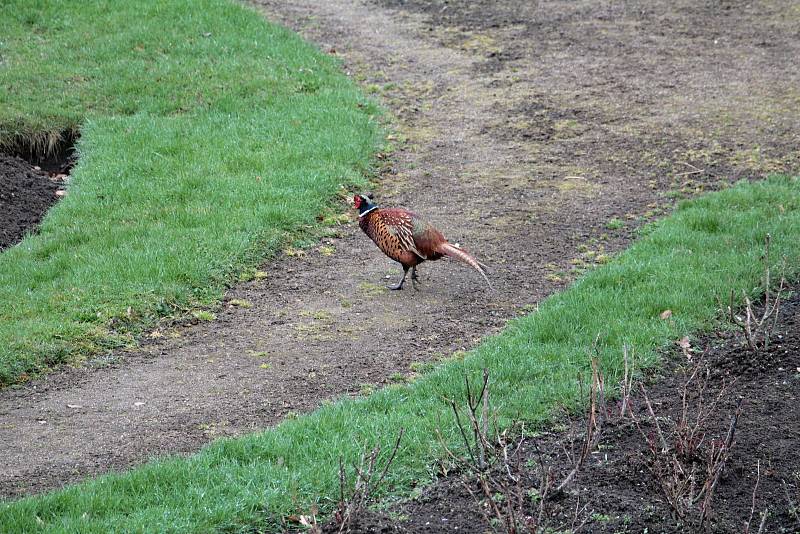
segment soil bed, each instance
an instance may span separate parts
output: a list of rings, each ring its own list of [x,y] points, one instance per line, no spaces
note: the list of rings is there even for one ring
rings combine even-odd
[[[758,532],[761,511],[768,510],[764,532],[785,533],[800,532],[800,457],[797,452],[800,441],[800,297],[796,292],[785,304],[769,350],[755,355],[749,350],[739,332],[723,331],[692,341],[691,363],[680,349],[665,356],[665,365],[645,388],[664,432],[681,417],[683,387],[698,361],[708,372],[707,388],[702,396],[707,408],[727,385],[716,410],[702,427],[705,439],[697,454],[699,481],[706,480],[701,460],[712,445],[724,441],[739,399],[743,399],[730,454],[713,497],[707,533],[743,533],[754,505],[754,513],[749,532]],[[603,533],[645,532],[678,533],[697,530],[698,506],[689,509],[682,521],[677,520],[654,472],[653,455],[647,442],[658,434],[649,420],[643,395],[636,394],[631,404],[646,437],[627,418],[605,423],[598,446],[569,487],[546,502],[543,526],[566,532],[574,525],[587,520],[580,532]],[[482,495],[476,478],[450,473],[414,500],[391,507],[388,514],[370,512],[361,517],[352,532],[484,532],[492,530],[480,510],[490,512],[486,502],[469,494]],[[561,481],[572,468],[563,451],[580,446],[585,420],[574,422],[568,430],[549,432],[525,440],[521,449],[521,486],[525,496],[524,514],[537,517],[539,502],[529,497],[538,491],[542,464],[551,467],[555,481]],[[700,396],[692,386],[687,394],[689,421],[696,419]],[[500,467],[493,472],[495,478],[507,477]],[[575,521],[575,509],[583,510]]]
[[[0,154],[0,251],[21,241],[25,234],[34,231],[46,212],[60,198],[55,194],[60,188],[60,179],[54,177],[58,174],[50,174],[18,157]]]

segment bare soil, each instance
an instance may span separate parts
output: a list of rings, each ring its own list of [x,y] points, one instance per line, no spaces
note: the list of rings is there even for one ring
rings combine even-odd
[[[800,399],[800,295],[796,294],[785,305],[769,350],[756,354],[749,350],[740,332],[722,331],[692,341],[691,362],[679,348],[665,356],[665,366],[648,379],[647,394],[670,446],[674,447],[669,431],[681,417],[684,386],[697,365],[710,373],[702,396],[695,380],[687,389],[688,422],[696,421],[701,398],[706,408],[722,393],[716,408],[700,429],[704,438],[693,458],[681,460],[688,471],[696,464],[699,487],[706,478],[704,460],[710,449],[724,441],[738,401],[742,398],[742,411],[735,428],[733,445],[710,505],[711,513],[707,529],[699,528],[699,504],[688,508],[683,518],[678,518],[662,490],[661,481],[670,477],[655,474],[653,455],[647,440],[658,438],[641,393],[632,397],[633,410],[641,424],[644,437],[628,417],[618,418],[619,404],[610,408],[618,414],[604,425],[598,445],[567,489],[545,500],[542,531],[571,532],[574,526],[583,525],[578,531],[592,533],[678,533],[689,532],[742,533],[749,521],[751,534],[759,531],[762,511],[768,510],[763,533],[800,533],[800,455],[796,454],[800,437],[800,410],[795,409]],[[487,522],[484,513],[492,514],[475,475],[450,471],[419,497],[391,507],[387,512],[368,511],[358,518],[350,532],[389,532],[404,533],[505,531],[500,524]],[[564,452],[578,453],[587,422],[580,418],[563,428],[523,439],[519,460],[504,464],[499,458],[491,476],[508,482],[513,491],[521,490],[525,503],[518,516],[523,521],[538,517],[542,466],[550,468],[554,482],[559,483],[575,465]],[[497,492],[494,499],[502,504],[513,495]],[[509,480],[505,464],[521,482],[519,486]],[[325,531],[336,531],[332,521]]]
[[[18,243],[29,232],[34,231],[46,212],[57,200],[56,192],[59,188],[58,183],[50,178],[47,173],[20,158],[0,154],[0,251]]]
[[[254,3],[269,18],[289,25],[343,60],[344,68],[388,107],[395,118],[397,150],[385,167],[374,191],[379,204],[411,207],[490,266],[495,293],[486,292],[479,276],[460,265],[444,261],[421,266],[422,290],[386,291],[382,287],[401,273],[351,222],[301,254],[293,250],[261,266],[267,277],[231,288],[215,322],[154,331],[136,351],[114,353],[0,393],[0,497],[12,498],[52,489],[104,472],[129,468],[158,455],[192,453],[211,440],[269,427],[288,415],[312,410],[326,399],[364,393],[409,373],[413,362],[430,361],[470,347],[572,280],[581,270],[626,246],[636,225],[663,214],[676,199],[724,185],[734,180],[800,170],[800,68],[800,12],[792,1],[757,3],[666,1],[610,3],[589,1],[519,2],[278,1],[265,0]],[[234,299],[249,301],[253,307],[233,306]]]

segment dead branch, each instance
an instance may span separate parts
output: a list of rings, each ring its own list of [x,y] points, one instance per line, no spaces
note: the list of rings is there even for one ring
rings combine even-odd
[[[353,520],[364,508],[384,479],[396,456],[404,431],[401,427],[396,441],[384,466],[379,475],[375,478],[377,461],[381,450],[380,446],[374,447],[369,455],[362,453],[359,464],[353,464],[355,475],[354,486],[349,498],[345,498],[346,475],[343,458],[340,458],[339,478],[340,482],[340,499],[337,510],[334,516],[336,522],[339,526],[339,532],[349,532]]]
[[[679,162],[687,166],[692,168],[693,170],[680,173],[676,174],[676,176],[684,176],[702,173],[706,171],[704,169],[700,169],[697,167],[687,162]]]
[[[469,379],[465,377],[466,410],[460,409],[454,400],[446,399],[453,412],[458,432],[467,451],[465,456],[456,455],[437,428],[435,432],[448,458],[465,471],[461,483],[478,505],[479,512],[492,530],[496,532],[499,527],[507,534],[516,534],[521,532],[538,533],[544,526],[547,502],[554,489],[554,484],[551,467],[545,465],[541,452],[536,449],[539,458],[538,507],[535,517],[526,514],[527,494],[523,485],[522,452],[526,440],[523,425],[520,438],[510,439],[507,432],[500,433],[494,425],[494,437],[490,439],[490,386],[488,369],[484,369],[482,385],[478,393],[474,395]],[[603,412],[600,405],[604,398],[604,385],[598,362],[594,360],[587,429],[588,437],[583,442],[574,471],[562,484],[562,488],[569,482],[590,453],[596,440]],[[588,505],[576,508],[570,532],[577,532],[589,521]],[[495,470],[488,467],[496,462],[501,463]],[[466,411],[467,421],[462,417],[461,412]],[[497,495],[504,497],[498,501]]]

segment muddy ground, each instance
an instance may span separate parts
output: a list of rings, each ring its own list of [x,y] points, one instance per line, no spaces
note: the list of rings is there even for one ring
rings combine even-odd
[[[576,458],[584,441],[586,420],[582,417],[558,429],[509,444],[509,461],[504,463],[499,450],[491,474],[491,493],[507,518],[503,505],[521,495],[521,506],[514,505],[517,518],[533,532],[578,532],[612,534],[651,532],[677,534],[685,532],[735,533],[759,532],[763,511],[768,510],[762,533],[800,533],[800,456],[796,452],[800,437],[800,350],[800,296],[796,292],[784,306],[769,349],[755,353],[748,348],[740,332],[728,330],[691,340],[692,346],[686,354],[680,348],[665,356],[665,367],[647,378],[646,393],[669,447],[665,455],[657,444],[658,464],[648,440],[660,441],[643,396],[636,387],[631,404],[641,432],[629,416],[620,417],[621,403],[609,402],[607,417],[600,409],[600,438],[574,480],[561,493],[553,490],[576,465],[566,452]],[[401,533],[455,532],[478,533],[505,530],[483,495],[478,479],[462,466],[449,465],[451,471],[416,498],[396,505],[383,512],[370,511],[357,515],[350,532]],[[740,399],[743,403],[734,430],[730,452],[708,507],[707,529],[699,527],[701,503],[680,506],[681,517],[669,503],[664,488],[686,500],[690,491],[676,492],[674,480],[687,481],[694,467],[697,493],[709,477],[706,473],[708,452],[725,441]],[[682,394],[687,391],[687,429],[700,420],[694,440],[676,438],[674,432],[683,415]],[[549,492],[541,491],[542,473],[549,468],[552,483]],[[686,454],[677,453],[676,443],[696,444],[697,450]],[[663,469],[674,456],[685,473],[673,478],[678,469]],[[540,517],[540,495],[547,495]],[[331,522],[325,531],[336,531],[337,525]],[[512,454],[519,446],[519,457]]]
[[[128,468],[159,455],[190,453],[216,437],[236,435],[273,425],[289,414],[310,411],[326,399],[362,394],[411,372],[412,363],[436,359],[470,347],[569,282],[582,269],[626,246],[640,222],[662,215],[677,198],[716,188],[735,180],[800,170],[800,68],[800,12],[794,2],[515,2],[263,1],[256,2],[267,18],[287,24],[343,60],[344,69],[386,105],[395,118],[397,150],[384,170],[374,191],[379,204],[410,206],[490,266],[496,293],[485,291],[477,274],[446,260],[421,266],[421,291],[386,292],[382,287],[401,272],[350,222],[309,250],[291,250],[261,267],[267,277],[233,287],[214,323],[154,331],[137,351],[114,353],[0,393],[0,497],[11,498],[52,489],[99,473]],[[234,298],[251,302],[250,308],[229,305]]]

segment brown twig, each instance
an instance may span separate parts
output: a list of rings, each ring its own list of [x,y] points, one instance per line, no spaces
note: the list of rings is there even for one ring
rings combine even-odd
[[[603,376],[599,369],[597,358],[592,358],[591,362],[592,368],[592,379],[590,387],[588,412],[585,432],[580,453],[573,463],[573,468],[556,488],[554,491],[559,492],[569,485],[583,466],[584,462],[591,452],[596,447],[600,437],[602,425],[599,406],[604,405],[604,383]]]
[[[711,505],[717,485],[733,446],[737,422],[742,410],[742,402],[740,398],[732,416],[728,431],[723,440],[714,440],[704,446],[708,420],[714,414],[732,382],[723,384],[719,392],[710,403],[705,403],[709,371],[701,372],[703,361],[698,361],[683,384],[681,391],[681,411],[678,421],[673,423],[670,418],[665,420],[672,425],[668,439],[658,420],[645,388],[639,385],[654,431],[648,436],[645,432],[639,419],[631,410],[631,418],[648,446],[652,458],[651,471],[661,487],[664,495],[678,518],[686,522],[699,502],[699,526],[704,526],[711,513]],[[694,408],[695,418],[691,417],[689,389],[695,389],[692,397],[696,399]],[[701,462],[699,452],[702,447],[706,451]],[[705,471],[704,477],[698,468]]]
[[[539,454],[538,510],[535,517],[524,513],[528,504],[527,493],[523,487],[522,450],[526,442],[523,427],[522,434],[513,446],[506,432],[501,433],[494,427],[494,437],[490,439],[490,386],[488,370],[484,369],[482,385],[478,394],[474,396],[468,377],[465,377],[468,430],[466,421],[460,415],[461,411],[455,401],[446,399],[454,414],[457,428],[467,451],[466,457],[456,455],[446,441],[439,429],[434,430],[447,456],[465,472],[460,482],[478,505],[479,511],[491,530],[497,532],[500,527],[507,534],[526,532],[532,534],[541,532],[546,518],[546,506],[554,487],[552,468],[546,466],[540,451],[536,450]],[[584,442],[576,461],[581,465],[592,449],[591,443],[599,428],[600,413],[599,400],[603,398],[604,386],[598,363],[594,360],[592,390],[587,428],[590,437]],[[588,522],[587,505],[577,507],[570,532],[577,532]],[[489,469],[489,464],[494,464],[493,459],[503,463],[495,469]],[[497,495],[502,495],[505,499],[497,500]],[[561,530],[570,527],[566,524]]]
[[[742,292],[745,305],[744,315],[743,319],[734,314],[734,293],[731,289],[728,308],[728,312],[731,323],[737,325],[742,331],[749,348],[755,355],[764,350],[768,350],[770,339],[777,325],[780,309],[781,300],[786,281],[784,275],[786,262],[783,260],[781,277],[778,288],[771,303],[771,292],[772,288],[770,260],[770,247],[771,237],[769,233],[765,235],[764,269],[764,311],[759,319],[754,312],[752,302],[744,291]]]
[[[737,403],[736,410],[732,416],[728,431],[725,439],[722,445],[715,450],[712,446],[711,456],[709,466],[711,476],[706,479],[706,485],[704,488],[704,497],[701,509],[700,521],[700,525],[703,526],[710,515],[713,495],[722,472],[729,456],[732,447],[738,420],[742,410],[742,399],[740,398]]]
[[[660,425],[653,409],[649,398],[645,389],[644,385],[640,383],[640,388],[651,418],[656,428],[657,432],[662,448],[662,452],[666,452],[670,449],[667,441],[661,429]]]
[[[340,498],[339,505],[334,517],[338,525],[340,533],[349,531],[354,517],[361,512],[366,504],[372,496],[375,490],[383,481],[396,456],[405,429],[401,428],[394,445],[383,469],[375,480],[374,478],[376,465],[381,448],[377,446],[372,449],[368,457],[365,450],[358,465],[353,465],[355,472],[355,480],[353,490],[349,498],[345,497],[346,474],[343,459],[340,458],[339,478],[340,482]]]

